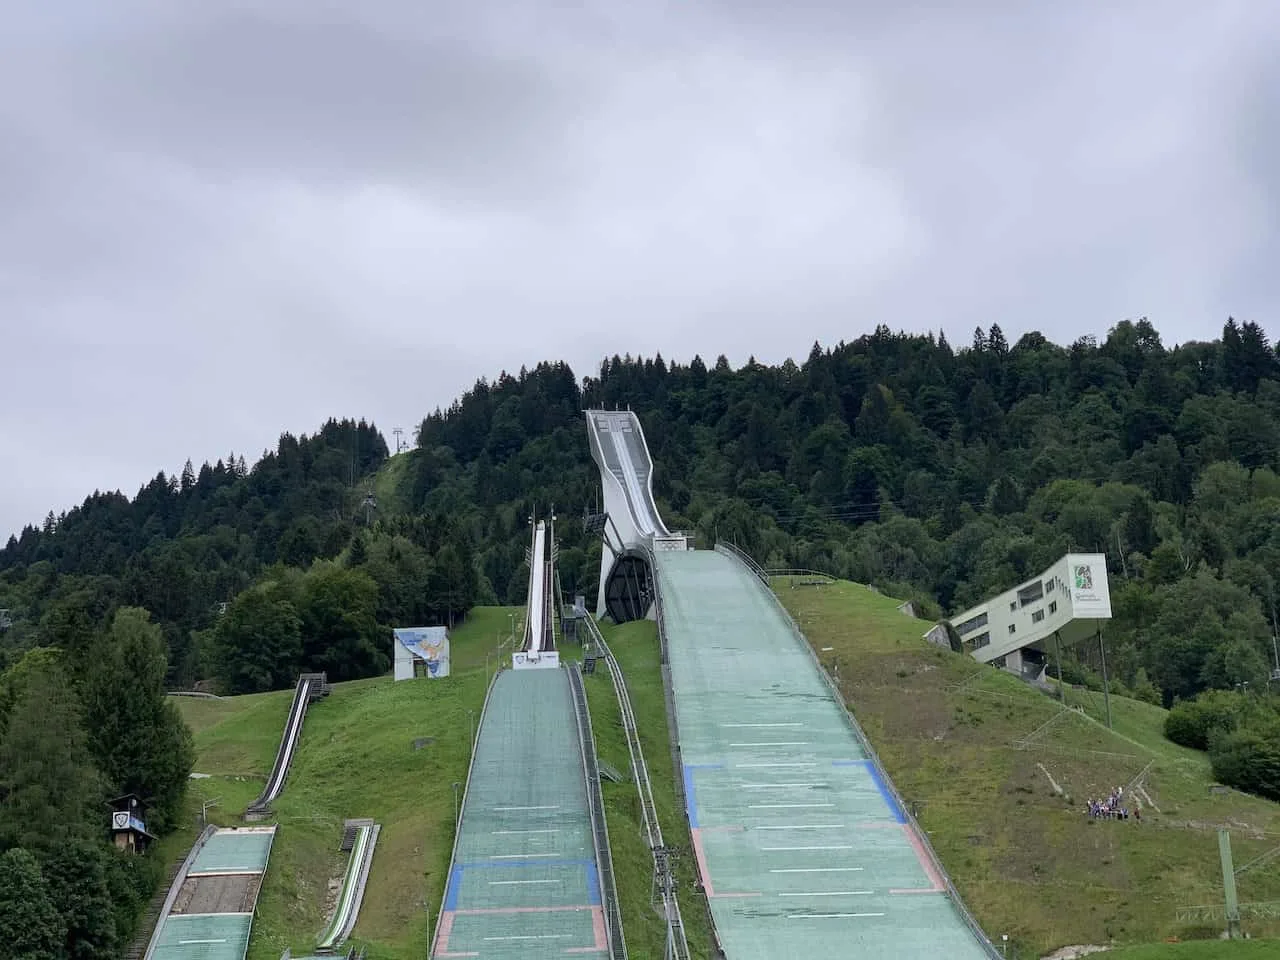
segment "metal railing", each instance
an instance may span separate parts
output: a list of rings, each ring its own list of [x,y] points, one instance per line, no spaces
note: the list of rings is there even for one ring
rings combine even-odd
[[[644,828],[653,861],[654,884],[662,903],[668,932],[666,960],[688,960],[690,954],[679,903],[674,891],[674,884],[664,856],[660,854],[665,848],[650,779],[625,678],[618,663],[593,617],[587,616],[588,629],[602,653],[610,673],[619,708],[640,804]]]
[[[767,576],[757,563],[737,546],[721,539],[716,546],[716,550],[741,562],[761,583],[775,607],[790,627],[795,638],[810,657],[815,667],[825,682],[859,744],[874,767],[882,783],[886,785],[900,813],[916,836],[944,884],[947,892],[963,921],[991,958],[1001,958],[1002,954],[990,940],[967,908],[928,838],[893,783],[866,735],[848,707],[841,693],[793,617],[769,587]]]
[[[600,779],[588,704],[579,666],[575,663],[568,668],[568,677],[574,705],[594,845],[603,905],[603,911],[611,960],[626,960],[627,955],[612,863],[607,824],[600,787]]]
[[[835,583],[838,578],[831,574],[821,571],[804,568],[768,568],[763,571],[768,578],[801,578],[820,579],[824,582]]]
[[[484,720],[498,679],[503,672],[500,664],[487,689],[475,730],[467,774],[463,789],[462,799],[454,829],[454,838],[451,851],[449,870],[441,897],[441,906],[438,912],[430,943],[430,955],[434,957],[439,934],[441,916],[444,912],[444,904],[448,902],[449,888],[453,878],[453,866],[456,861],[462,822],[465,816],[466,804],[477,751]]]

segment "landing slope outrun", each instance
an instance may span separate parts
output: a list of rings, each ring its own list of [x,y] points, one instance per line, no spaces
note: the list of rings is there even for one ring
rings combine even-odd
[[[657,562],[693,845],[727,960],[763,960],[791,956],[814,960],[851,957],[965,960],[990,956],[948,896],[943,880],[858,741],[811,658],[760,583],[737,560],[711,551],[659,552]]]
[[[433,956],[536,960],[578,953],[607,957],[608,946],[583,768],[568,677],[563,669],[504,671],[496,679],[480,731]]]

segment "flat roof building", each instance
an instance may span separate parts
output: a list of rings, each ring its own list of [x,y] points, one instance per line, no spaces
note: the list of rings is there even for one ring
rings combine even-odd
[[[1042,680],[1054,641],[1068,645],[1095,637],[1112,615],[1105,554],[1069,553],[1036,577],[956,615],[951,621],[964,649],[980,662],[998,665],[1029,680]]]

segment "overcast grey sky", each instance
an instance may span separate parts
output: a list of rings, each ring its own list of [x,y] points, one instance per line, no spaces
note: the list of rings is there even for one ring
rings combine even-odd
[[[1216,337],[1228,312],[1278,334],[1280,154],[1280,4],[1263,0],[964,0],[741,0],[540,2],[424,0],[71,0],[43,5],[0,0],[0,536],[101,488],[133,492],[152,474],[238,451],[252,460],[284,430],[309,433],[331,414],[408,428],[484,375],[563,357],[581,377],[610,353],[779,361],[887,324],[968,341],[974,325],[998,322],[1011,340],[1032,327],[1062,343],[1145,313],[1169,343]]]

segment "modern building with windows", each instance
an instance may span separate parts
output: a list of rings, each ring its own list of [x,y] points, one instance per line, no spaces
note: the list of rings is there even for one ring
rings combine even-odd
[[[1048,661],[1056,655],[1056,645],[1071,645],[1095,638],[1112,615],[1105,554],[1067,554],[1037,577],[957,615],[951,621],[965,649],[981,662],[1000,666],[1028,680],[1043,680]]]

